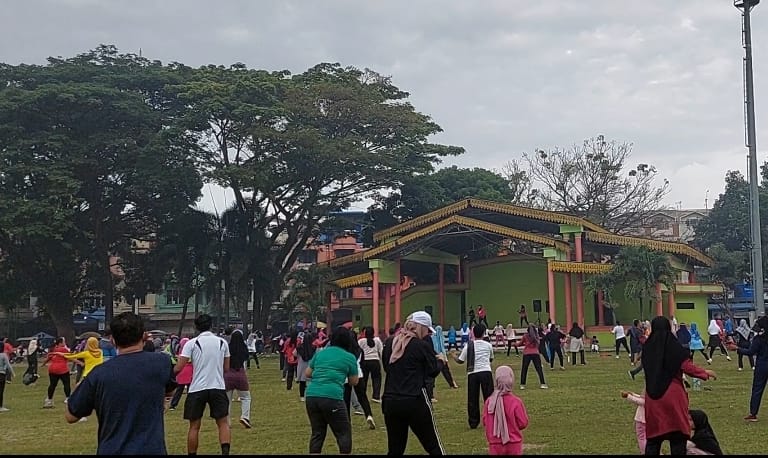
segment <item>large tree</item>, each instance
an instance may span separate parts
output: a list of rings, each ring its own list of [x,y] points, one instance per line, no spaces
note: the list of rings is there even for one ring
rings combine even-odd
[[[254,247],[248,251],[260,254],[252,260],[259,266],[251,268],[255,300],[254,325],[262,328],[284,279],[318,223],[332,210],[342,209],[382,188],[395,186],[412,173],[430,171],[442,156],[461,153],[464,149],[431,144],[427,138],[442,129],[427,116],[418,112],[407,101],[408,94],[392,84],[391,80],[372,71],[321,63],[301,74],[271,73],[250,70],[241,65],[200,69],[193,81],[179,88],[182,98],[195,116],[189,128],[199,131],[199,144],[207,150],[208,179],[234,191],[236,209],[240,213],[238,234]]]
[[[657,183],[659,178],[657,169],[652,165],[640,163],[632,168],[629,163],[633,147],[631,143],[605,139],[602,134],[566,148],[556,147],[546,150],[538,149],[533,153],[523,155],[523,161],[527,164],[529,177],[539,189],[538,197],[543,207],[576,215],[618,232],[640,227],[650,213],[661,208],[663,199],[669,190],[667,179]]]
[[[176,64],[167,66],[130,54],[120,54],[114,47],[104,46],[70,59],[49,59],[48,65],[0,65],[0,161],[0,249],[3,253],[0,269],[20,274],[31,293],[39,297],[62,335],[72,335],[72,310],[83,292],[103,294],[108,320],[112,311],[114,285],[111,260],[131,238],[146,239],[156,232],[160,223],[171,219],[194,203],[200,192],[201,183],[195,161],[196,145],[183,130],[176,128],[175,120],[182,107],[165,87],[182,81],[187,70]]]

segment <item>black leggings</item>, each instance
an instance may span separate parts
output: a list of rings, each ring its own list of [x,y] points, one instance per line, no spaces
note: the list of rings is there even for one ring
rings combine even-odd
[[[353,387],[348,384],[344,384],[344,399],[349,416],[351,417],[351,393],[353,389],[359,403],[363,410],[365,416],[372,416],[372,411],[366,391],[362,385],[359,383]]]
[[[49,386],[47,392],[47,399],[52,400],[54,393],[59,381],[61,381],[63,386],[64,393],[67,398],[71,395],[70,376],[69,372],[63,374],[49,374]]]
[[[389,399],[385,397],[382,400],[382,410],[387,431],[388,455],[404,455],[409,435],[407,431],[411,430],[429,455],[446,455],[440,440],[436,426],[431,403],[423,389],[423,396],[407,399]]]
[[[530,364],[533,363],[535,369],[539,377],[540,382],[543,386],[545,383],[544,375],[542,369],[541,358],[539,354],[524,354],[522,362],[521,379],[521,385],[525,386],[527,378],[527,374],[528,370]]]
[[[550,368],[554,368],[555,359],[555,355],[559,356],[558,357],[560,366],[563,367],[564,363],[564,357],[562,351],[561,345],[559,343],[556,345],[550,345],[550,355],[551,353],[550,362]]]
[[[615,340],[615,352],[616,356],[618,356],[620,352],[620,348],[622,345],[629,355],[631,353],[626,340],[626,337],[622,337]]]
[[[507,342],[507,356],[511,355],[510,354],[511,348],[514,348],[515,350],[516,355],[519,355],[519,351],[518,347],[515,346],[513,347],[514,340],[508,339]]]
[[[647,439],[645,451],[645,455],[660,455],[661,447],[662,443],[666,440],[668,440],[670,444],[670,455],[686,455],[686,444],[688,437],[681,432],[672,432],[661,436]]]

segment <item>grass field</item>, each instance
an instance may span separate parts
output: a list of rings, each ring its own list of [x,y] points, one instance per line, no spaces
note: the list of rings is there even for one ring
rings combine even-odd
[[[550,390],[540,390],[532,367],[526,391],[515,391],[524,401],[531,420],[529,428],[524,432],[525,454],[638,454],[633,424],[634,406],[619,396],[619,391],[625,389],[641,392],[644,386],[642,374],[633,382],[625,372],[630,368],[626,355],[618,360],[608,356],[588,355],[588,366],[567,366],[565,371],[544,369]],[[3,437],[0,441],[0,456],[12,454],[95,454],[97,421],[94,415],[86,422],[68,425],[63,418],[64,405],[61,387],[57,389],[54,409],[41,409],[48,381],[45,367],[40,370],[41,379],[33,386],[25,386],[19,382],[26,365],[16,366],[17,377],[5,390],[5,406],[12,410],[0,414],[0,427]],[[253,429],[247,430],[235,422],[233,426],[232,454],[307,454],[309,426],[303,404],[298,400],[298,388],[288,392],[280,379],[277,358],[262,358],[261,369],[250,368]],[[753,371],[737,372],[735,359],[728,363],[724,357],[716,356],[712,367],[718,374],[718,380],[704,383],[711,391],[690,391],[690,404],[707,412],[726,454],[759,454],[766,450],[762,441],[768,420],[747,424],[741,419],[747,412]],[[483,429],[469,430],[466,419],[465,367],[451,364],[460,386],[458,390],[450,390],[442,377],[437,382],[435,407],[440,435],[448,454],[487,454]],[[386,454],[386,434],[379,404],[372,404],[378,429],[369,431],[362,416],[353,415],[353,454]],[[166,442],[170,454],[186,454],[186,425],[180,409],[166,414]],[[214,422],[205,421],[201,433],[199,454],[219,454]],[[507,364],[514,368],[519,381],[520,358],[497,354],[495,364]],[[410,435],[407,454],[424,454],[417,440]],[[332,454],[339,452],[330,431],[323,452]],[[234,404],[235,415],[239,415],[240,404]]]

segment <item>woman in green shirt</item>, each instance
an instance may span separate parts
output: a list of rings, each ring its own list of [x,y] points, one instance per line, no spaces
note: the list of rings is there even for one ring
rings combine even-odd
[[[331,335],[329,347],[316,352],[305,372],[306,377],[312,381],[307,385],[305,402],[312,431],[309,444],[309,454],[320,454],[329,426],[336,439],[340,454],[350,454],[352,446],[351,423],[344,400],[344,385],[346,381],[353,386],[358,383],[358,367],[356,358],[349,350],[355,343],[349,330],[344,327],[337,327]]]

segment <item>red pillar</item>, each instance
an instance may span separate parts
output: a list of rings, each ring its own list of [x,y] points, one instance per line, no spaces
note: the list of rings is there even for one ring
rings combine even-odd
[[[442,262],[438,265],[439,287],[439,322],[441,325],[445,323],[445,265]]]
[[[572,294],[571,287],[572,277],[570,273],[565,273],[565,286],[564,290],[565,294],[566,320],[563,329],[570,329],[573,321],[572,304]]]
[[[374,334],[377,335],[379,328],[379,274],[378,269],[373,269],[372,276],[372,325],[374,330]]]
[[[584,293],[583,288],[584,278],[584,274],[577,274],[576,293],[577,322],[578,322],[580,326],[584,326]],[[575,244],[575,257],[576,262],[583,262],[582,237],[582,233],[573,233]],[[599,309],[602,313],[602,308]],[[569,327],[570,323],[568,323]]]
[[[557,322],[556,321],[556,315],[555,292],[555,284],[554,273],[551,268],[551,265],[547,263],[548,290],[549,308],[549,317],[553,323]]]
[[[582,245],[582,233],[576,233],[572,235],[574,235],[575,245],[575,257],[576,262],[582,262],[583,258]]]
[[[604,308],[604,295],[603,291],[598,291],[597,294],[598,316],[598,325],[605,325]]]
[[[663,299],[662,292],[661,283],[657,282],[656,287],[656,295],[657,299],[656,304],[656,316],[663,316]]]
[[[401,318],[401,293],[402,289],[401,266],[401,262],[399,258],[396,263],[396,274],[397,282],[395,286],[395,291],[394,306],[395,310],[394,317],[394,321],[402,323]],[[389,331],[389,329],[386,330]]]
[[[669,303],[668,307],[669,313],[669,318],[672,318],[675,314],[676,312],[675,307],[676,309],[675,296],[674,285],[673,283],[672,287],[668,293],[668,299]]]
[[[689,272],[689,277],[688,275],[689,281],[689,283],[696,283],[696,280],[694,271],[693,270]]]
[[[383,287],[385,296],[384,299],[384,315],[385,313],[384,322],[384,328],[387,333],[391,326],[391,306],[390,302],[391,290],[391,285],[387,284]]]

